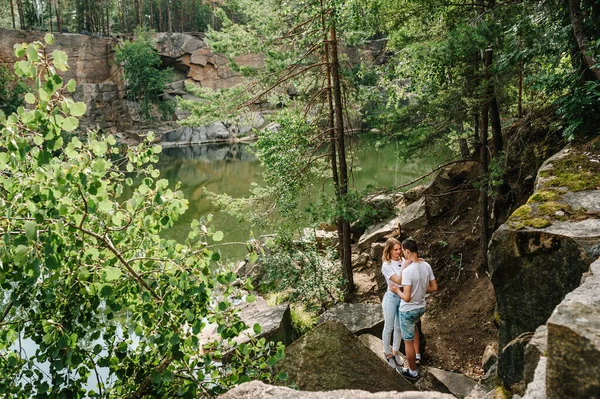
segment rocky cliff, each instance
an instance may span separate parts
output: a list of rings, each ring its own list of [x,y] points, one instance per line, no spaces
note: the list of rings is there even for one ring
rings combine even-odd
[[[573,380],[573,373],[586,373],[589,367],[567,366],[564,360],[598,358],[598,335],[600,331],[597,306],[580,305],[571,300],[567,306],[565,302],[581,284],[583,274],[590,273],[590,264],[600,257],[600,146],[597,141],[585,145],[568,147],[546,161],[538,173],[534,193],[526,204],[516,210],[504,225],[495,232],[490,243],[490,271],[497,302],[497,320],[499,324],[499,356],[498,373],[504,384],[513,385],[523,381],[525,366],[525,345],[539,326],[548,323],[548,345],[556,349],[547,349],[556,355],[548,361],[548,397],[572,397],[552,394],[562,385],[556,377],[560,369],[568,370]],[[566,346],[571,352],[567,355],[563,353]],[[597,293],[591,302],[598,302]]]

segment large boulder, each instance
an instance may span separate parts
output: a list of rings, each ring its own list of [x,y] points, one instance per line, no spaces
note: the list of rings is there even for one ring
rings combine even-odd
[[[455,399],[452,395],[435,392],[399,392],[393,391],[372,393],[364,390],[354,389],[345,389],[320,392],[300,391],[286,387],[281,387],[269,385],[259,381],[252,381],[240,385],[232,389],[218,398],[221,399],[264,399],[268,398],[279,399],[331,399],[335,398],[346,399]]]
[[[506,222],[493,235],[490,245],[489,260],[491,279],[495,291],[499,323],[499,354],[498,375],[505,384],[515,384],[523,379],[525,337],[547,321],[554,309],[566,295],[580,285],[582,274],[589,270],[589,264],[600,255],[600,220],[598,214],[600,207],[600,170],[599,155],[569,147],[545,162],[538,176],[537,190],[530,198],[527,204],[516,210]]]
[[[548,360],[546,372],[547,389],[546,393],[549,399],[570,398],[600,398],[600,258],[591,265],[591,275],[587,276],[581,286],[566,296],[553,313],[547,323],[548,333]]]
[[[341,322],[348,330],[357,335],[366,334],[372,334],[376,336],[381,336],[383,325],[383,314],[381,304],[367,303],[340,303],[323,313],[319,318],[319,322],[323,323],[327,321],[334,320]]]
[[[311,331],[287,347],[285,352],[286,356],[277,366],[278,370],[288,373],[289,380],[302,390],[313,391],[329,391],[339,389],[358,389],[371,392],[390,391],[408,391],[416,389],[412,385],[402,378],[396,371],[385,364],[349,330],[340,321],[329,321],[319,325]]]

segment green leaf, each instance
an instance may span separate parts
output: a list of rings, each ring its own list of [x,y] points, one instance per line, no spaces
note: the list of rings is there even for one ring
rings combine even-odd
[[[212,238],[214,241],[218,242],[222,240],[224,236],[223,232],[222,231],[218,231],[216,232],[215,232]]]
[[[84,115],[86,111],[86,107],[85,103],[81,102],[75,102],[69,106],[71,115],[76,116],[76,117]]]
[[[260,324],[256,323],[255,325],[254,323],[253,330],[256,335],[258,335],[262,332],[262,328]]]
[[[37,234],[37,225],[35,221],[26,221],[24,225],[25,233],[26,231],[26,236],[30,239],[35,239]]]
[[[46,35],[44,37],[45,42],[49,45],[53,45],[54,43],[54,35],[51,33],[46,33]]]
[[[74,79],[70,79],[67,84],[66,87],[68,91],[72,93],[75,92],[76,88],[76,82]]]
[[[30,104],[34,104],[36,101],[36,100],[35,96],[31,93],[27,93],[24,99],[26,103]]]
[[[68,58],[65,52],[59,50],[55,50],[52,52],[52,56],[54,63],[55,67],[59,70],[63,72],[68,70],[67,63]]]
[[[255,302],[256,298],[254,295],[248,295],[247,297],[246,295],[246,300],[248,303],[252,303]]]
[[[106,281],[113,281],[118,279],[121,277],[122,273],[120,269],[116,267],[108,267],[105,269],[106,275]]]
[[[27,50],[27,56],[30,62],[37,62],[39,61],[39,57],[37,51],[37,49],[33,46],[28,46],[26,52]]]
[[[79,121],[76,117],[72,116],[69,117],[64,119],[61,128],[68,132],[75,130],[78,126],[79,125]]]

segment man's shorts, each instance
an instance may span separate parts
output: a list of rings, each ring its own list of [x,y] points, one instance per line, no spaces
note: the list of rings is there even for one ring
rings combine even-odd
[[[415,326],[418,321],[425,312],[426,308],[424,307],[422,308],[415,309],[405,312],[400,311],[400,323],[402,338],[407,341],[411,341],[414,340]]]

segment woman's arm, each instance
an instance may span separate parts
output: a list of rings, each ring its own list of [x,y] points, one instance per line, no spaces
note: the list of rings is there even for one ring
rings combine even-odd
[[[403,291],[400,292],[400,294],[398,294],[401,298],[403,300],[406,302],[410,302],[411,298],[411,287],[410,285],[406,285],[404,286],[403,287]]]

